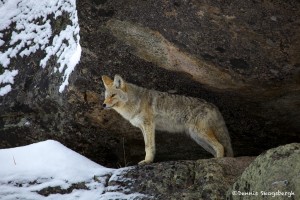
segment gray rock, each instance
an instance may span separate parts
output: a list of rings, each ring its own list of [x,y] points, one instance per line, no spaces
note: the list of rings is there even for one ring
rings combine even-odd
[[[241,176],[233,185],[231,189],[227,193],[228,199],[253,199],[254,197],[258,199],[274,199],[300,199],[300,143],[294,143],[283,146],[277,148],[271,149],[257,157],[245,170]]]
[[[254,157],[240,157],[238,158],[208,159],[193,161],[186,161],[166,162],[156,163],[149,165],[133,167],[126,171],[122,171],[122,174],[115,176],[109,180],[108,187],[115,188],[122,188],[123,192],[127,190],[130,193],[138,192],[146,195],[152,197],[152,199],[163,199],[167,200],[184,199],[193,199],[197,200],[204,199],[225,199],[226,191],[241,174],[248,165],[253,161]],[[147,197],[146,199],[151,199]]]

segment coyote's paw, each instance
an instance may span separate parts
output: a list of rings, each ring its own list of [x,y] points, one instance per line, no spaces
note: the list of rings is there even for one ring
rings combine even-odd
[[[137,164],[141,166],[144,165],[152,163],[154,161],[148,160],[145,160],[141,161]]]

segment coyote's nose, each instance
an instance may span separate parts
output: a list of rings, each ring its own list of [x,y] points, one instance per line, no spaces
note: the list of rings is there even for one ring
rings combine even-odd
[[[104,109],[105,107],[106,109],[106,104],[105,103],[102,105]]]

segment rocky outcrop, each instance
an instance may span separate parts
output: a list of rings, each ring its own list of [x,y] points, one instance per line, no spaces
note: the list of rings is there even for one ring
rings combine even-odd
[[[24,199],[41,199],[40,195],[50,198],[54,198],[58,196],[62,199],[82,198],[105,199],[144,199],[171,200],[180,199],[187,200],[228,199],[299,199],[300,143],[294,143],[269,150],[256,157],[217,158],[192,161],[183,160],[179,161],[160,162],[141,166],[135,166],[113,169],[102,167],[67,148],[55,141],[45,141],[45,142],[24,147],[2,150],[1,158],[7,161],[2,172],[3,178],[0,182],[0,196],[9,199],[14,197]],[[66,160],[62,165],[56,165],[60,160]],[[50,163],[43,169],[45,159]],[[69,170],[66,174],[57,168]],[[28,158],[22,159],[23,154],[28,154]],[[29,160],[36,160],[36,162],[25,162]],[[79,171],[81,175],[74,177]],[[30,171],[31,167],[37,171]],[[14,171],[14,176],[10,175]]]
[[[254,157],[241,157],[237,158],[208,159],[195,161],[175,161],[156,163],[143,166],[137,166],[117,169],[112,172],[99,177],[95,176],[93,182],[103,185],[105,188],[99,190],[99,194],[103,199],[140,199],[146,200],[151,199],[156,199],[173,200],[177,199],[188,200],[225,199],[226,192],[242,173],[247,166],[253,161]],[[90,190],[87,186],[92,183],[81,182],[72,184],[69,188],[61,188],[60,186],[43,188],[42,190],[36,192],[41,195],[46,196],[56,194],[67,194],[76,189],[85,190]],[[117,195],[113,198],[113,195],[109,196],[109,194],[123,194],[123,196],[118,197]],[[103,193],[100,195],[100,190]]]
[[[267,151],[256,158],[246,169],[238,180],[233,184],[232,188],[228,191],[227,195],[228,199],[251,199],[255,198],[260,199],[274,199],[274,197],[281,199],[300,199],[300,181],[299,177],[300,165],[300,143],[294,143],[287,145],[278,147]]]
[[[100,76],[104,74],[112,76],[117,73],[130,82],[152,89],[183,95],[203,98],[217,105],[224,116],[232,139],[235,156],[257,155],[267,149],[283,144],[299,141],[299,125],[300,115],[298,102],[299,96],[299,74],[297,56],[299,49],[296,43],[299,34],[296,30],[300,28],[297,23],[300,5],[297,1],[288,2],[269,2],[237,1],[229,3],[192,1],[181,2],[175,1],[149,1],[145,2],[125,1],[80,1],[78,10],[81,27],[81,38],[83,53],[79,71],[75,71],[73,88],[69,94],[72,104],[79,108],[84,106],[85,110],[79,109],[75,120],[81,124],[81,132],[89,132],[91,124],[96,128],[95,136],[102,138],[112,137],[105,148],[109,148],[119,164],[123,165],[136,163],[144,157],[144,146],[141,133],[113,111],[103,110],[98,102],[103,102],[104,90]],[[210,156],[188,137],[161,132],[157,132],[157,152],[156,161],[208,158]],[[288,31],[290,35],[288,41],[285,35]],[[105,158],[112,155],[104,153]],[[103,148],[102,144],[95,148]],[[96,143],[102,143],[99,138]]]
[[[149,88],[187,96],[202,98],[217,105],[223,114],[231,136],[234,150],[236,156],[258,155],[265,150],[283,144],[299,141],[299,121],[300,117],[299,106],[299,28],[300,4],[297,0],[287,2],[269,1],[235,1],[227,2],[211,1],[207,2],[199,1],[114,1],[83,0],[77,1],[78,17],[80,28],[80,43],[82,47],[82,54],[80,62],[69,78],[69,85],[61,94],[58,89],[64,79],[59,71],[54,72],[55,68],[59,69],[58,60],[55,56],[51,57],[42,71],[39,65],[46,53],[42,50],[28,56],[15,56],[7,67],[12,70],[20,66],[18,74],[15,78],[12,92],[0,97],[0,148],[22,145],[51,138],[59,141],[102,165],[115,167],[135,164],[144,158],[144,144],[141,132],[132,126],[113,111],[108,111],[101,108],[104,90],[101,80],[103,74],[112,76],[117,73],[130,82]],[[209,158],[211,156],[185,135],[174,135],[157,131],[157,151],[156,162],[172,160]],[[61,16],[45,15],[54,34],[71,24],[70,15],[63,11]],[[14,45],[9,43],[10,36],[15,28],[13,23],[3,34],[2,40],[10,46],[0,45],[1,52]],[[35,24],[43,24],[43,19],[36,19]],[[53,37],[50,38],[48,46],[53,43]]]
[[[146,199],[164,199],[168,200],[183,199],[193,199],[197,200],[206,199],[225,199],[226,192],[230,186],[241,174],[254,158],[248,157],[241,157],[239,158],[205,159],[196,161],[180,161],[156,163],[154,164],[132,168],[119,174],[115,174],[108,182],[108,186],[114,188],[120,188],[124,191],[130,191],[131,194],[137,192],[147,195]]]
[[[193,199],[197,200],[216,199],[220,200],[227,199],[299,199],[299,193],[300,147],[300,143],[294,143],[269,150],[263,153],[256,158],[252,157],[225,158],[217,159],[203,159],[195,161],[175,161],[156,163],[148,165],[123,168],[116,170],[112,173],[98,177],[94,177],[94,181],[104,184],[103,197],[107,193],[111,193],[124,194],[128,196],[135,194],[140,194],[135,199],[163,199],[168,200],[183,199]],[[63,189],[59,187],[53,187],[45,188],[38,193],[45,196],[52,194],[63,194],[72,192],[73,189],[78,189],[87,190],[86,183],[73,184],[69,189]]]
[[[158,32],[134,23],[113,19],[112,19],[107,22],[107,27],[111,30],[115,37],[124,42],[128,45],[133,47],[136,55],[142,59],[169,70],[174,71],[183,72],[190,75],[195,80],[205,85],[209,85],[209,86],[222,89],[231,88],[241,88],[245,85],[240,81],[234,80],[230,74],[223,72],[219,68],[184,52],[166,39]]]

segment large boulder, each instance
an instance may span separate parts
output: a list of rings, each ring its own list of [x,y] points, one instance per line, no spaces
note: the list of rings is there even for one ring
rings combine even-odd
[[[140,193],[144,194],[147,196],[141,199],[163,199],[167,200],[184,199],[194,200],[219,199],[225,199],[226,193],[228,189],[241,174],[248,165],[253,161],[254,157],[240,157],[238,158],[205,159],[194,161],[174,161],[157,163],[145,166],[128,168],[128,170],[122,170],[119,174],[115,173],[109,180],[107,184],[112,191],[121,192],[128,191],[129,194]]]
[[[300,143],[294,143],[283,146],[277,148],[271,149],[257,157],[246,169],[243,173],[233,185],[227,194],[228,199],[251,199],[255,198],[260,199],[274,199],[275,196],[278,199],[300,199],[300,181],[299,177],[300,167]]]
[[[72,73],[65,75],[68,71],[63,64],[70,63],[54,55],[48,56],[46,49],[56,44],[55,35],[73,36],[75,43],[79,42],[79,28],[76,24],[77,14],[74,0],[63,0],[46,4],[53,9],[27,21],[35,27],[51,27],[51,34],[44,44],[37,43],[40,48],[29,54],[29,50],[23,52],[23,48],[30,48],[42,34],[28,35],[25,45],[8,63],[1,63],[0,74],[10,69],[13,78],[1,83],[3,87],[11,87],[11,91],[0,97],[0,147],[12,147],[52,138],[79,152],[105,166],[122,166],[135,164],[144,158],[144,142],[139,129],[133,127],[113,111],[102,110],[101,103],[104,98],[104,89],[100,76],[104,74],[112,76],[117,73],[121,75],[128,81],[144,87],[177,94],[203,98],[217,105],[223,114],[231,136],[235,155],[257,155],[269,148],[300,140],[299,131],[300,108],[298,103],[299,95],[299,31],[300,2],[295,0],[286,2],[272,1],[236,1],[230,2],[208,1],[149,1],[85,0],[77,1],[78,20],[80,27],[80,44],[82,48],[81,60]],[[185,135],[173,135],[163,132],[156,132],[157,152],[156,161],[207,158],[211,156]],[[23,31],[22,26],[17,26],[17,20],[1,29],[0,53],[17,46],[19,42],[11,42],[12,37]],[[30,1],[16,1],[16,6],[26,13],[38,13],[32,11]],[[62,45],[56,48],[61,52],[71,44],[67,41],[71,38],[62,39]],[[74,27],[73,34],[59,34],[70,27]],[[68,87],[60,88],[66,79],[69,83]],[[0,9],[10,1],[1,1]],[[0,11],[2,17],[12,16]]]

